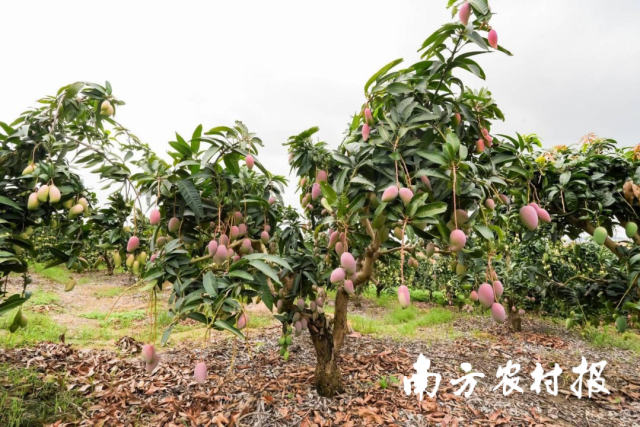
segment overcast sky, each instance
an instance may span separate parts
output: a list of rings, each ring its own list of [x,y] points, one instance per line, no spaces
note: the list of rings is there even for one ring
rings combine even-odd
[[[336,147],[352,114],[364,103],[363,83],[384,64],[402,56],[408,65],[418,60],[417,49],[428,35],[450,19],[445,0],[345,1],[209,1],[153,2],[112,0],[108,2],[66,1],[0,2],[0,15],[4,17],[0,32],[4,47],[0,78],[0,121],[10,121],[42,95],[54,94],[59,87],[75,81],[111,82],[116,96],[128,104],[118,110],[117,119],[167,158],[167,143],[177,131],[187,138],[199,123],[206,129],[219,125],[230,125],[239,118],[266,143],[258,158],[274,173],[288,175],[287,153],[282,144],[288,137],[317,124],[321,139]],[[494,133],[538,133],[547,146],[573,143],[589,131],[612,138],[626,146],[640,143],[637,127],[640,111],[640,2],[636,0],[490,0],[495,16],[491,24],[498,32],[500,44],[514,53],[513,57],[495,53],[478,58],[487,75],[486,83],[467,75],[461,76],[474,87],[489,86],[507,119],[493,127]],[[291,187],[285,201],[297,206]]]

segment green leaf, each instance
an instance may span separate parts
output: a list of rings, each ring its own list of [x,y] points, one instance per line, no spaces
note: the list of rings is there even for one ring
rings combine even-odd
[[[277,275],[273,269],[263,262],[259,260],[252,260],[248,263],[256,268],[276,282],[280,284],[281,283]]]
[[[11,207],[15,209],[20,211],[22,210],[19,205],[18,205],[10,199],[6,197],[2,196],[0,196],[0,204],[3,204]]]
[[[161,341],[161,346],[165,346],[169,338],[171,333],[174,326],[174,323],[171,323],[164,332]]]
[[[247,272],[242,270],[235,270],[230,272],[229,272],[228,276],[231,277],[235,277],[243,279],[250,282],[254,280],[253,276]]]
[[[448,207],[447,203],[443,202],[434,202],[422,206],[418,208],[415,214],[416,217],[421,218],[432,217],[446,212]]]
[[[383,67],[376,73],[366,82],[364,89],[365,96],[367,95],[369,87],[381,76],[385,74],[391,69],[402,62],[403,62],[403,59],[396,59]]]
[[[489,8],[488,4],[486,0],[469,0],[469,4],[473,7],[473,9],[477,11],[483,15],[487,15],[489,12]]]
[[[417,211],[419,207],[423,205],[426,200],[429,196],[429,194],[427,193],[421,193],[415,196],[414,196],[409,205],[406,212],[409,217],[412,217]]]
[[[484,239],[488,240],[493,241],[495,237],[494,237],[493,233],[490,228],[484,225],[480,224],[477,224],[473,227],[476,232],[478,232]]]
[[[242,339],[244,339],[244,335],[237,329],[233,326],[230,325],[226,322],[222,320],[218,320],[214,322],[214,326],[218,327],[217,328],[231,332],[237,336]]]
[[[214,297],[218,295],[217,286],[217,281],[215,276],[214,276],[212,272],[208,272],[204,275],[203,280],[203,285],[205,290],[210,296]]]
[[[337,202],[338,196],[334,189],[325,181],[321,181],[320,184],[322,194],[332,206],[334,204]]]
[[[189,179],[185,179],[177,182],[177,186],[182,196],[185,200],[188,206],[191,208],[198,218],[202,218],[204,215],[204,210],[201,198],[199,193],[194,184]]]
[[[389,93],[394,94],[400,94],[409,93],[413,92],[413,88],[410,86],[404,83],[399,82],[395,82],[390,84],[386,87],[386,91]]]
[[[290,271],[293,271],[291,267],[287,261],[275,255],[260,253],[255,253],[253,254],[245,255],[241,258],[244,260],[263,260],[277,264],[281,265],[281,266]]]

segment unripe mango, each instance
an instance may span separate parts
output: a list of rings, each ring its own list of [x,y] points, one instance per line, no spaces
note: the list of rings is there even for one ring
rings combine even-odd
[[[125,263],[125,264],[128,268],[132,268],[133,264],[135,260],[135,256],[133,254],[129,254],[131,255],[128,255],[127,259]]]
[[[373,123],[373,119],[371,111],[372,110],[368,107],[364,109],[364,114],[365,122],[370,125],[374,124]]]
[[[523,206],[520,210],[519,215],[521,221],[526,228],[530,230],[535,230],[538,225],[538,215],[534,207],[528,206]]]
[[[432,190],[432,186],[430,180],[427,176],[423,176],[420,178],[423,184],[424,185],[430,190]]]
[[[494,292],[492,286],[487,283],[483,283],[479,288],[478,293],[478,297],[481,304],[486,308],[491,307],[495,300],[494,296]]]
[[[251,240],[249,239],[244,239],[241,244],[239,252],[246,255],[251,252],[252,246]]]
[[[75,216],[79,215],[83,213],[85,208],[84,207],[82,204],[79,203],[75,205],[70,209],[70,214],[71,216]]]
[[[403,229],[400,227],[395,227],[393,232],[395,237],[399,240],[403,240],[404,232],[403,234]]]
[[[340,260],[341,262],[341,266],[342,266],[348,275],[353,274],[356,270],[356,262],[352,254],[348,252],[344,252],[341,256]]]
[[[491,314],[493,319],[498,323],[504,323],[506,319],[506,315],[504,307],[499,303],[495,302],[491,307]]]
[[[350,295],[354,295],[355,291],[353,281],[349,280],[345,280],[343,286],[346,292]]]
[[[127,247],[127,252],[132,252],[136,250],[140,245],[140,241],[138,237],[134,235],[135,236],[131,236],[128,242]]]
[[[21,328],[26,328],[28,324],[28,318],[24,315],[22,313],[18,323]]]
[[[370,129],[371,131],[369,124],[365,123],[362,128],[362,137],[364,141],[367,141],[369,139],[370,133]]]
[[[255,162],[253,156],[249,155],[247,155],[245,159],[245,162],[248,169],[251,170],[253,169]]]
[[[213,261],[218,265],[222,265],[225,261],[227,258],[228,252],[226,246],[222,245],[219,245],[213,258]]]
[[[391,186],[390,186],[384,191],[381,199],[383,203],[388,203],[394,200],[398,195],[399,191],[397,187],[393,185]]]
[[[305,300],[303,298],[299,298],[297,301],[297,307],[300,311],[304,310],[305,304]]]
[[[456,267],[456,274],[459,276],[464,276],[467,272],[467,267],[463,264],[458,263]]]
[[[285,351],[284,356],[283,354],[283,359],[285,362],[289,360],[290,355],[289,351]]]
[[[140,264],[138,260],[135,260],[133,264],[132,270],[134,274],[139,274],[140,270]]]
[[[233,241],[237,239],[239,235],[239,230],[238,226],[232,226],[230,230],[229,237],[230,235],[230,241]]]
[[[330,277],[330,282],[334,284],[342,281],[345,280],[346,274],[345,270],[341,268],[336,268],[332,273]]]
[[[426,247],[426,255],[430,257],[434,255],[436,251],[436,245],[431,242],[429,242]]]
[[[378,229],[384,225],[387,219],[385,215],[381,214],[373,220],[372,225],[374,229]]]
[[[502,194],[499,194],[498,197],[500,201],[504,204],[508,205],[510,203],[509,199],[506,195]]]
[[[72,278],[66,283],[65,288],[65,292],[69,292],[73,290],[75,287],[77,283],[75,279]]]
[[[206,380],[207,374],[207,368],[205,363],[204,362],[200,362],[196,364],[194,371],[194,378],[196,382],[200,384],[204,384]]]
[[[163,236],[159,236],[156,240],[156,247],[161,248],[167,243],[167,238]]]
[[[498,37],[497,33],[495,29],[491,29],[488,34],[488,40],[489,44],[492,48],[497,49],[498,47]]]
[[[147,253],[144,251],[143,251],[138,255],[137,259],[141,265],[145,265],[147,261]]]
[[[456,229],[451,232],[449,240],[450,240],[450,249],[455,252],[460,251],[466,244],[466,236],[464,232],[458,229]]]
[[[177,232],[180,228],[181,222],[177,217],[173,217],[169,220],[168,227],[168,231],[173,233]]]
[[[114,251],[113,257],[114,263],[114,268],[120,268],[122,264],[122,258],[119,252],[118,251]]]
[[[411,189],[402,187],[399,191],[399,194],[400,198],[405,206],[409,205],[414,195]]]
[[[469,3],[465,2],[460,8],[459,13],[459,18],[461,22],[464,26],[467,26],[469,22],[471,11],[471,7]]]
[[[39,193],[35,192],[29,195],[27,204],[28,210],[34,210],[38,209],[39,205],[38,194]]]
[[[100,114],[107,117],[112,116],[114,113],[114,108],[112,104],[107,100],[104,100],[101,104],[100,110]]]
[[[313,184],[311,193],[311,197],[314,201],[321,195],[321,191],[320,184],[317,182]]]
[[[60,201],[61,197],[61,193],[59,189],[53,184],[49,187],[49,202],[53,204],[53,203],[57,203]]]
[[[485,202],[485,207],[490,210],[492,211],[495,210],[495,203],[493,199],[486,199]]]
[[[237,328],[240,330],[244,329],[247,326],[249,319],[248,315],[244,312],[238,317],[237,324]]]
[[[83,207],[83,211],[87,211],[89,206],[88,203],[87,199],[83,197],[82,197],[78,200],[78,204],[82,205]]]
[[[25,167],[22,173],[22,175],[25,175],[30,174],[34,172],[35,168],[36,167],[34,163],[32,163]]]
[[[600,226],[595,229],[593,236],[595,242],[599,245],[603,245],[606,240],[608,236],[607,230],[605,228]]]
[[[398,300],[400,304],[400,306],[404,309],[408,308],[411,304],[410,299],[410,294],[407,286],[405,285],[401,285],[398,289]]]
[[[499,299],[502,295],[504,291],[504,288],[502,283],[498,280],[494,280],[493,283],[493,289],[496,296]]]
[[[67,209],[71,209],[74,205],[75,203],[74,199],[69,199],[63,202],[63,207]]]
[[[268,232],[267,231],[263,231],[261,234],[261,241],[266,245],[269,241],[270,237]]]
[[[45,184],[46,185],[43,185],[39,188],[37,193],[37,197],[40,202],[45,202],[48,200],[49,192],[49,186]]]
[[[160,222],[161,216],[160,211],[157,209],[153,209],[150,213],[149,217],[150,219],[150,224],[152,225],[156,225]]]
[[[216,252],[218,247],[218,243],[214,240],[211,240],[208,245],[207,247],[209,255],[213,256]]]
[[[151,344],[148,344],[144,345],[141,352],[141,356],[144,362],[146,363],[150,363],[153,361],[155,354],[155,349],[153,345]]]
[[[630,222],[626,224],[625,229],[626,236],[629,238],[633,238],[637,233],[638,228],[637,224],[633,222]]]

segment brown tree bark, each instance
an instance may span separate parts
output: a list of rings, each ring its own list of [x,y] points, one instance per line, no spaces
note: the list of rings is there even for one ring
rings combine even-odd
[[[348,331],[347,318],[349,295],[343,288],[339,288],[336,295],[334,315],[333,338],[333,347],[336,354],[338,356],[343,345],[346,334]]]
[[[317,361],[314,380],[315,387],[319,395],[326,397],[332,397],[344,391],[341,373],[336,358],[336,352],[333,345],[334,339],[328,326],[325,316],[321,315],[317,320],[309,325],[310,335],[315,348]]]
[[[107,275],[112,276],[114,273],[114,265],[109,257],[107,253],[105,253],[103,257],[104,258],[107,269]]]
[[[521,332],[522,330],[522,320],[517,310],[514,312],[509,306],[507,309],[509,314],[508,315],[508,319],[509,325],[512,331],[515,332]]]

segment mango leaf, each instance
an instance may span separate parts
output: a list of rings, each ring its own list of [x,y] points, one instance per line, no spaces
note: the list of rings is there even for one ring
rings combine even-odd
[[[194,184],[190,180],[186,179],[177,182],[177,186],[181,194],[185,200],[188,206],[191,208],[198,218],[202,218],[204,215],[204,211],[202,201],[199,193]]]
[[[403,61],[403,59],[396,59],[383,67],[376,73],[371,77],[369,79],[366,83],[364,89],[365,96],[367,95],[369,87],[382,75],[386,74],[387,72],[388,71]]]
[[[226,330],[233,333],[241,339],[244,339],[244,335],[237,329],[233,326],[230,325],[226,322],[222,320],[218,320],[214,322],[214,326],[222,330]]]
[[[478,232],[484,239],[492,241],[495,238],[490,228],[484,225],[480,224],[477,224],[473,227],[476,232]]]

